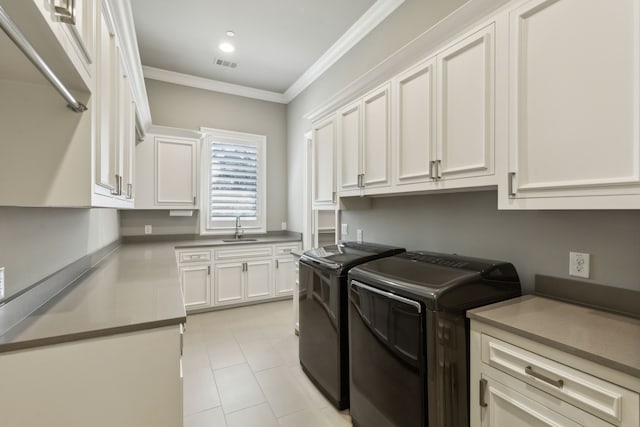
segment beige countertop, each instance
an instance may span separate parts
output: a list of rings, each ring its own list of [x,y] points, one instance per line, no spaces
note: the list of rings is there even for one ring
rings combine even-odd
[[[589,360],[599,363],[640,378],[640,319],[614,314],[604,311],[532,295],[521,297],[467,311],[467,317],[540,342],[544,344]]]
[[[170,243],[177,249],[183,249],[203,247],[228,246],[233,246],[257,244],[269,244],[293,242],[301,242],[301,233],[285,231],[273,231],[265,234],[254,235],[248,234],[244,235],[243,239],[256,239],[254,240],[242,240],[230,242],[226,242],[223,240],[233,239],[233,235],[218,236],[178,235],[149,235],[123,236],[124,243],[139,243],[162,242]]]
[[[26,348],[166,326],[186,322],[186,316],[181,293],[173,242],[124,244],[119,247],[81,277],[78,282],[67,288],[6,333],[0,337],[0,353]]]

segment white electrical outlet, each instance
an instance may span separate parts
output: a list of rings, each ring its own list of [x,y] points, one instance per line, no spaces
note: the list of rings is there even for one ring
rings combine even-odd
[[[5,269],[4,267],[0,267],[0,300],[2,300],[4,298],[5,294]]]
[[[363,239],[363,233],[361,229],[357,229],[356,235],[356,239],[358,243],[362,243]]]
[[[281,225],[281,230],[286,230],[287,228],[287,222],[282,222]]]
[[[145,225],[144,230],[145,234],[152,234],[152,225]]]
[[[569,275],[579,277],[586,278],[590,278],[590,254],[588,253],[570,252]]]
[[[341,225],[341,235],[343,236],[347,236],[348,234],[348,224],[344,223],[342,224]]]

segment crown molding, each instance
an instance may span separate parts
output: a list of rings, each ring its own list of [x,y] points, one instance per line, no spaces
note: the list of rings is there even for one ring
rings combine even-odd
[[[143,66],[144,77],[150,79],[201,89],[229,94],[272,102],[286,104],[287,102],[283,94],[224,82],[171,71],[145,66]]]
[[[287,103],[291,101],[326,71],[385,19],[402,4],[406,0],[377,0],[325,53],[294,82],[284,93]]]

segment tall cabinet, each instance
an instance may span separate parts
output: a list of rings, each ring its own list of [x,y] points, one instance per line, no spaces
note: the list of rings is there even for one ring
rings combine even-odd
[[[312,201],[314,207],[321,207],[334,206],[337,200],[336,187],[336,116],[334,114],[313,124],[312,139],[312,156],[313,160],[312,171]]]

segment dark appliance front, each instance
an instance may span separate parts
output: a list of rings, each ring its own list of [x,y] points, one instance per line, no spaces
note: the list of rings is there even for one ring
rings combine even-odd
[[[308,377],[331,403],[339,409],[344,409],[349,406],[348,341],[348,318],[347,313],[348,297],[347,274],[351,268],[364,262],[403,252],[402,248],[368,243],[340,242],[339,244],[310,250],[301,257],[299,267],[299,355],[301,366]]]
[[[510,263],[426,252],[407,252],[391,257],[366,263],[352,269],[349,274],[349,322],[351,417],[355,427],[468,427],[468,344],[469,330],[465,310],[521,295],[516,270]]]

